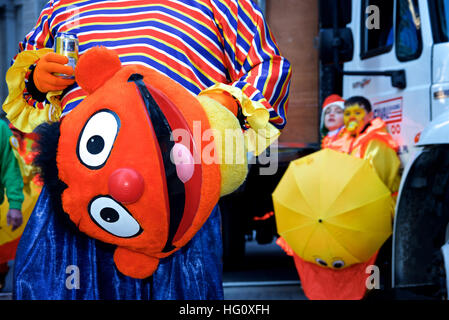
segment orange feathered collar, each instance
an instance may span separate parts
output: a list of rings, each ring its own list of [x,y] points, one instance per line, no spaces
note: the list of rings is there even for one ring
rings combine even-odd
[[[370,141],[375,139],[380,140],[386,143],[386,144],[397,152],[399,147],[397,143],[389,133],[388,134],[386,123],[380,118],[374,118],[370,123],[368,127],[354,140],[352,148],[353,150],[360,146],[366,145]]]
[[[350,154],[355,150],[359,150],[359,156],[363,158],[364,151],[369,142],[373,140],[378,140],[382,141],[397,152],[399,148],[398,144],[388,132],[386,124],[381,118],[375,118],[370,122],[366,128],[360,135],[355,138],[351,137],[345,128],[338,138],[330,143],[327,147],[334,150]]]

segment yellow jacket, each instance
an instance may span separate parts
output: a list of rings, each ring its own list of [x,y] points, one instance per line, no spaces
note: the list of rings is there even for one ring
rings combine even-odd
[[[360,158],[369,160],[376,171],[379,177],[390,190],[394,201],[392,205],[395,204],[397,193],[400,183],[400,169],[401,163],[397,153],[398,145],[394,140],[392,136],[388,133],[385,122],[378,117],[370,122],[369,126],[357,137],[351,137],[348,132],[343,132],[342,135],[328,146],[331,149],[353,155]]]

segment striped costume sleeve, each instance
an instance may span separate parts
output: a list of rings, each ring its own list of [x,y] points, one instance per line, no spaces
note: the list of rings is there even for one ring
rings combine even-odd
[[[37,23],[30,33],[28,33],[23,41],[19,43],[19,51],[12,61],[12,65],[8,70],[5,78],[8,88],[8,96],[3,103],[2,107],[5,112],[8,119],[15,127],[24,132],[32,132],[36,126],[44,122],[51,121],[55,121],[59,119],[60,111],[59,101],[57,96],[58,92],[55,92],[52,102],[55,102],[55,106],[45,99],[44,101],[37,101],[28,90],[27,86],[31,71],[35,66],[36,62],[45,54],[52,51],[53,40],[49,28],[48,20],[52,13],[54,0],[50,0],[42,11]]]
[[[43,9],[35,26],[25,37],[19,44],[19,53],[28,50],[37,50],[45,48],[53,48],[53,38],[52,38],[49,26],[49,20],[53,11],[54,0],[50,0]],[[26,85],[22,95],[29,105],[39,109],[44,109],[44,102],[40,102],[35,100],[27,90]],[[30,73],[31,72],[27,72],[24,80],[27,84]],[[30,71],[35,66],[34,64],[30,66]],[[13,61],[13,64],[16,59],[17,54]]]
[[[26,35],[24,40],[19,43],[19,51],[21,52],[25,50],[36,50],[44,48],[53,48],[53,38],[50,31],[50,20],[53,12],[54,4],[58,0],[50,0],[45,6],[42,10],[37,22],[34,28]]]
[[[222,37],[226,55],[225,59],[233,86],[240,88],[250,99],[261,102],[270,112],[270,122],[280,130],[285,127],[291,74],[291,67],[289,61],[283,57],[259,8],[250,0],[211,0],[214,16]]]

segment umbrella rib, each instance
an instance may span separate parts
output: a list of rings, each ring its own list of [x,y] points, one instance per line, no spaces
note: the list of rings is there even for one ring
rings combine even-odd
[[[308,238],[303,247],[303,249],[300,256],[304,256],[304,252],[308,245],[308,244],[310,241],[314,233],[316,232],[318,225],[316,225],[312,232],[310,234]]]
[[[278,200],[277,201],[279,204],[280,205],[294,213],[300,215],[305,216],[311,219],[314,219],[314,217],[304,212],[298,212],[297,209],[291,207],[287,204],[285,204],[282,202]],[[310,207],[309,208],[310,210]]]
[[[349,255],[356,260],[360,260],[360,259],[354,256],[341,242],[334,237],[333,236],[331,232],[329,231],[325,225],[322,226],[324,226],[326,231],[330,237],[336,241],[347,253]]]
[[[314,212],[313,208],[315,207],[311,205],[308,199],[308,197],[306,197],[303,191],[300,183],[299,183],[297,178],[295,174],[294,178],[297,184],[298,189],[302,196],[302,197],[307,205],[311,211],[309,212]],[[312,216],[308,215],[306,215],[312,218],[313,218]]]
[[[347,184],[341,189],[340,190],[338,194],[334,197],[334,201],[328,206],[326,210],[327,210],[332,207],[332,206],[335,202],[340,196],[343,192],[349,185],[349,183],[345,183]],[[363,163],[357,163],[358,167],[353,171],[355,172],[360,169],[363,165]],[[351,174],[351,177],[346,181],[349,182],[351,180],[354,174]]]
[[[328,207],[328,209],[332,207],[332,206],[337,200],[338,198],[339,200],[340,195],[351,185],[347,184],[346,184],[344,188],[341,189],[339,193],[335,196],[334,200]],[[385,185],[383,182],[382,183]],[[377,198],[376,200],[378,200]]]
[[[358,208],[357,206],[353,206],[352,208],[346,209],[343,211],[339,213],[329,216],[330,217],[335,217],[346,213]],[[381,199],[387,195],[382,195],[368,202],[364,203],[364,205],[367,205],[377,201]],[[338,197],[337,196],[333,203],[329,206],[330,209],[332,206],[336,201]],[[345,186],[344,190],[346,188]],[[390,196],[389,194],[388,196]]]
[[[295,227],[291,229],[284,231],[283,234],[286,234],[293,231],[297,231],[303,228],[308,227],[311,225],[315,224],[317,222],[313,221],[310,221],[309,223],[302,225],[298,227]]]
[[[334,222],[326,221],[326,223],[334,225],[334,226],[348,230],[359,232],[365,233],[369,232],[370,233],[385,233],[385,231],[362,231],[358,229],[352,228],[342,225],[338,224]]]
[[[349,255],[353,258],[355,258],[351,253],[336,240],[335,239],[327,228],[324,226],[325,231],[328,235],[328,236],[325,240],[327,244],[327,246],[331,255],[335,257],[335,253],[331,249],[331,243],[330,239],[332,239],[337,242],[342,247],[344,251],[346,251],[348,255]]]

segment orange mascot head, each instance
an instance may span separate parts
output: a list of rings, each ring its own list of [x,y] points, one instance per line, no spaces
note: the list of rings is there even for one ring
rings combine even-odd
[[[88,95],[79,105],[60,121],[56,153],[57,178],[64,187],[60,189],[60,197],[63,210],[81,231],[92,237],[117,246],[114,255],[114,261],[119,271],[126,275],[141,279],[152,275],[161,259],[169,255],[187,243],[203,225],[219,199],[221,175],[219,164],[212,162],[207,163],[199,156],[207,145],[202,146],[193,140],[193,127],[196,121],[202,133],[210,128],[207,114],[198,99],[168,77],[146,67],[135,65],[122,66],[115,52],[102,47],[96,47],[82,55],[75,70],[76,81]],[[174,129],[183,131],[190,139],[188,145],[175,142],[171,136]],[[174,155],[186,161],[173,161]]]

